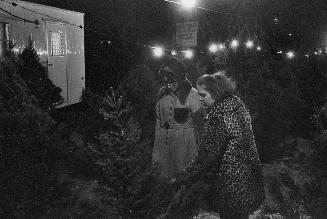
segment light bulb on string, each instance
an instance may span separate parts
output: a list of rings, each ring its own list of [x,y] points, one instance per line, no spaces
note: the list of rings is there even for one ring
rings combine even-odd
[[[212,53],[216,53],[218,51],[219,47],[217,44],[214,43],[209,46],[209,51]]]
[[[156,57],[162,57],[164,54],[164,49],[161,47],[153,47],[153,55]]]
[[[252,40],[248,40],[246,43],[246,48],[251,49],[254,47],[254,42]]]
[[[274,19],[275,24],[278,24],[279,19],[276,17]]]
[[[292,51],[287,52],[286,54],[289,59],[293,59],[295,56],[294,52]]]
[[[239,44],[238,40],[234,39],[234,41],[233,39],[230,45],[230,46],[232,49],[236,49],[239,45]]]
[[[219,44],[218,45],[218,50],[221,51],[225,49],[225,45],[221,43]]]
[[[196,0],[182,0],[182,2],[181,2],[184,7],[188,8],[192,8],[196,6]]]
[[[176,56],[177,54],[176,50],[172,50],[171,53],[171,55]]]
[[[189,59],[193,58],[194,54],[192,50],[186,50],[181,52],[185,52],[184,53],[185,58]]]

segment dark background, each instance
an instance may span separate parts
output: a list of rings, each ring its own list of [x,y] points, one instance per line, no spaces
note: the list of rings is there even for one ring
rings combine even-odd
[[[258,40],[264,49],[275,53],[281,50],[291,49],[300,51],[304,54],[322,46],[322,32],[327,30],[327,2],[323,0],[225,0],[216,1],[212,0],[198,1],[199,6],[217,11],[218,13],[195,9],[191,11],[183,9],[180,5],[167,2],[163,0],[105,0],[33,0],[32,2],[85,13],[86,78],[88,87],[100,92],[108,87],[118,85],[118,81],[122,79],[133,66],[151,61],[152,57],[150,49],[139,44],[139,43],[152,46],[158,43],[164,45],[172,45],[174,30],[174,24],[179,21],[192,20],[198,20],[200,25],[197,51],[205,51],[210,41],[216,40],[225,41],[242,33]],[[273,21],[277,18],[278,22]]]

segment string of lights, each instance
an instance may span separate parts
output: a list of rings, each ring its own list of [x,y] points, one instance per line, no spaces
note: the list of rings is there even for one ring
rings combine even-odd
[[[194,8],[203,10],[216,13],[227,16],[245,19],[247,23],[252,22],[250,23],[255,22],[256,27],[258,25],[257,22],[256,18],[243,16],[236,14],[225,12],[215,10],[198,6],[196,4],[196,0],[182,0],[178,1],[168,0],[163,0],[166,2],[181,5],[188,8]],[[209,46],[208,51],[209,49],[209,53],[214,54],[218,52],[220,52],[224,50],[229,46],[231,49],[236,50],[240,45],[239,41],[235,39],[234,39],[230,41],[226,41],[225,43],[213,43]],[[255,47],[254,42],[253,40],[246,40],[248,41],[244,43],[247,49],[252,49]],[[186,53],[185,51],[185,56],[192,57],[190,54],[192,53],[188,49]],[[257,45],[256,48],[257,52],[261,50],[261,46]],[[211,38],[214,39],[214,35],[213,30],[211,30],[211,34],[212,34]],[[210,26],[209,22],[208,22],[206,17],[204,17],[207,22],[207,25]],[[244,37],[239,36],[238,38],[242,38]],[[204,53],[205,52],[200,51],[200,53]],[[230,45],[226,45],[229,43]]]
[[[187,59],[193,58],[195,51],[192,49],[185,49],[181,50],[173,49],[167,49],[161,46],[152,46],[142,43],[137,42],[134,44],[149,48],[151,49],[154,57],[162,57],[167,53],[173,56],[177,56],[181,54]],[[225,42],[221,42],[213,43],[208,46],[207,51],[211,54],[216,54],[223,51],[228,47],[234,51],[236,51],[239,46],[240,48],[240,42],[236,39],[232,39]],[[48,17],[55,20],[83,29],[84,27],[81,25],[72,24],[68,22],[58,18],[48,15],[44,13],[38,12],[20,5],[15,2],[11,2],[6,0],[0,0],[15,7],[20,7],[25,10],[29,11],[33,13]],[[231,16],[248,19],[252,19],[254,18],[237,15],[230,13],[222,12],[206,8],[193,5],[192,7],[221,14],[228,16]],[[248,40],[243,43],[246,49],[254,49],[259,52],[263,48],[259,45],[255,45],[255,42],[252,40]],[[33,24],[37,25],[39,24],[37,20],[33,21],[18,16],[0,7],[0,10],[8,14],[25,22],[33,23]],[[292,59],[296,57],[295,51],[289,51],[285,52],[281,51],[278,51],[277,54],[285,55],[287,58]],[[163,0],[166,2],[182,5],[186,4],[185,3],[168,0]],[[321,50],[317,50],[319,51],[314,51],[313,55],[321,55],[323,54]],[[309,58],[309,54],[305,54],[305,57]],[[198,50],[199,53],[204,53],[206,52]],[[108,42],[113,43],[109,39]],[[193,1],[187,1],[189,3]],[[100,18],[104,20],[101,16]],[[99,18],[98,16],[95,17]]]
[[[187,59],[190,59],[194,57],[194,50],[190,49],[179,50],[173,49],[165,49],[164,47],[160,46],[152,46],[141,43],[135,43],[138,45],[152,49],[152,53],[154,57],[158,58],[162,57],[167,53],[172,56],[177,56],[181,54]],[[219,53],[222,52],[227,51],[228,47],[233,51],[235,52],[241,46],[240,42],[236,39],[232,39],[234,40],[228,40],[224,43],[213,43],[209,45],[207,49],[207,53],[212,54],[214,55]],[[244,48],[248,50],[254,50],[258,52],[262,51],[262,48],[259,44],[255,45],[255,42],[252,40],[247,40],[247,41],[242,44],[244,44]],[[300,55],[297,55],[294,51],[290,50],[291,51],[277,51],[276,54],[284,56],[289,59],[293,59],[297,57],[300,57]],[[313,55],[314,56],[320,56],[324,55],[323,51],[320,49],[316,50],[318,51],[313,51],[312,54],[307,53],[303,55],[305,56],[304,57],[308,58]],[[201,51],[197,51],[201,53],[206,53],[206,52],[199,50]]]
[[[33,10],[25,7],[21,5],[16,3],[17,2],[10,2],[5,0],[1,0],[1,1],[11,5],[14,7],[20,7],[25,10],[39,15],[45,16],[47,17],[58,21],[69,25],[78,27],[82,29],[83,29],[83,26],[82,25],[78,25],[70,23],[67,21],[51,16],[47,14],[36,11]],[[13,15],[11,16],[15,16],[17,15]],[[39,23],[35,24],[38,25],[38,24]],[[35,23],[34,21],[33,23]]]
[[[258,23],[256,17],[248,17],[235,14],[226,12],[219,11],[207,8],[201,7],[196,5],[196,0],[182,0],[178,1],[170,0],[163,0],[166,2],[181,5],[187,8],[194,8],[221,14],[227,16],[235,17],[245,19],[248,21],[254,21],[256,24],[256,30],[258,27]],[[217,52],[225,50],[228,42],[230,41],[229,46],[232,50],[236,50],[240,45],[239,40],[233,39],[235,40],[227,41],[224,43],[212,43],[208,48],[209,52],[213,54],[217,53]],[[297,54],[291,50],[289,51],[278,51],[277,54],[282,55],[289,59],[294,59],[292,58],[303,56],[303,55]],[[262,49],[260,45],[255,45],[253,40],[247,40],[244,44],[247,49],[255,49],[260,52]],[[304,56],[307,58],[312,55],[317,56],[322,55],[327,53],[322,52],[322,49],[316,49],[312,52],[307,52]],[[153,54],[158,57],[162,56],[165,49],[154,48]],[[188,58],[193,57],[190,55],[192,50],[181,51],[185,53],[185,58],[188,53]],[[274,20],[275,24],[278,24],[278,18],[275,17]],[[173,54],[177,54],[178,53],[174,50],[169,51]],[[290,33],[289,36],[293,36]],[[202,53],[204,52],[199,51]]]
[[[206,53],[209,54],[216,55],[229,49],[235,52],[243,45],[244,49],[260,52],[264,49],[260,46],[258,42],[257,43],[253,40],[250,39],[243,42],[243,43],[235,38],[231,40],[227,40],[224,42],[218,42],[212,43],[207,47],[205,51],[199,48],[194,49],[188,48],[190,49],[181,49],[179,50],[174,48],[170,49],[163,47],[165,46],[153,45],[149,45],[144,43],[136,42],[132,44],[148,48],[152,50],[152,55],[156,58],[160,58],[166,55],[171,56],[178,56],[182,55],[186,59],[192,59],[196,52],[204,54]],[[295,52],[291,50],[289,51],[277,51],[276,54],[284,56],[289,59],[294,59],[292,58],[301,57]],[[316,56],[320,56],[324,54],[322,50],[318,49],[320,50],[314,51],[310,54],[304,54],[304,57],[308,58],[312,55]],[[109,40],[103,40],[101,41],[106,42],[110,45],[114,43],[113,41]],[[107,35],[108,37],[112,36],[107,33],[101,33],[101,35]]]
[[[169,55],[176,56],[180,54],[183,54],[185,58],[189,59],[193,57],[195,52],[191,49],[178,50],[174,49],[167,49],[162,46],[152,46],[142,43],[137,42],[134,44],[144,47],[148,48],[152,50],[153,56],[157,57],[161,57],[168,53]],[[228,40],[224,43],[220,42],[210,44],[207,49],[210,54],[216,54],[220,52],[225,50],[229,46],[232,50],[236,51],[239,46],[240,48],[240,42],[236,39],[231,39],[233,40]],[[263,49],[257,42],[257,44],[252,40],[248,40],[243,43],[244,47],[249,50],[255,50],[259,52]],[[292,59],[300,56],[293,51],[279,51],[276,53],[282,55],[287,58]],[[227,16],[233,16],[242,18],[246,18],[255,19],[253,18],[247,17],[235,15],[235,14],[220,12],[214,10],[198,7],[197,8],[223,14]],[[304,55],[307,58],[312,55],[318,56],[324,54],[321,49],[316,51],[311,54],[308,53]],[[164,0],[164,1],[181,5],[184,5],[185,3],[168,0]],[[96,15],[91,16],[101,19],[104,24],[106,24],[104,18]],[[97,33],[103,35],[107,35],[111,37],[111,35],[107,33]],[[207,52],[202,51],[197,48],[198,52],[203,54]],[[109,45],[114,42],[108,39]],[[186,0],[184,1],[189,3],[193,0]],[[276,19],[275,17],[274,21],[277,22]],[[98,31],[93,31],[96,32]]]
[[[218,54],[219,52],[223,52],[227,50],[229,48],[235,51],[240,47],[240,43],[238,39],[235,39],[231,40],[227,40],[226,42],[222,43],[223,42],[212,43],[208,46],[207,51],[209,53],[215,55],[213,54]],[[153,48],[153,55],[156,57],[160,57],[164,55],[165,51],[168,51],[171,55],[175,56],[179,54],[183,54],[183,56],[187,59],[193,58],[195,52],[191,49],[178,50],[174,49],[165,49],[162,47],[157,46],[155,47],[150,47]],[[249,40],[245,42],[244,43],[245,48],[250,50],[255,48],[258,52],[262,50],[261,46],[257,45],[255,47],[255,45],[254,41],[250,40]],[[205,53],[207,52],[201,51],[197,51],[201,53]]]

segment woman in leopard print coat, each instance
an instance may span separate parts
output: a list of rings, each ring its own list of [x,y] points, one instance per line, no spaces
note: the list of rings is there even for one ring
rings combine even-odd
[[[185,185],[194,183],[200,178],[201,174],[211,171],[216,171],[215,188],[214,192],[218,203],[215,207],[220,214],[222,219],[229,218],[237,219],[242,218],[246,218],[258,208],[264,198],[264,192],[261,171],[261,166],[252,129],[251,120],[248,109],[245,105],[237,96],[233,95],[235,85],[223,74],[217,73],[213,75],[205,75],[200,77],[197,84],[198,92],[202,96],[204,101],[209,107],[205,128],[202,136],[198,154],[195,159],[176,179],[175,183],[178,185]]]

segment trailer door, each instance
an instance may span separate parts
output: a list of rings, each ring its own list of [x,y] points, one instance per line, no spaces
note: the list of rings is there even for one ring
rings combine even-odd
[[[46,22],[46,39],[48,51],[48,62],[47,60],[48,72],[49,78],[54,84],[62,89],[61,95],[64,99],[64,103],[69,101],[68,90],[68,82],[67,61],[67,57],[66,50],[67,46],[66,35],[66,25],[61,23],[51,22]]]

